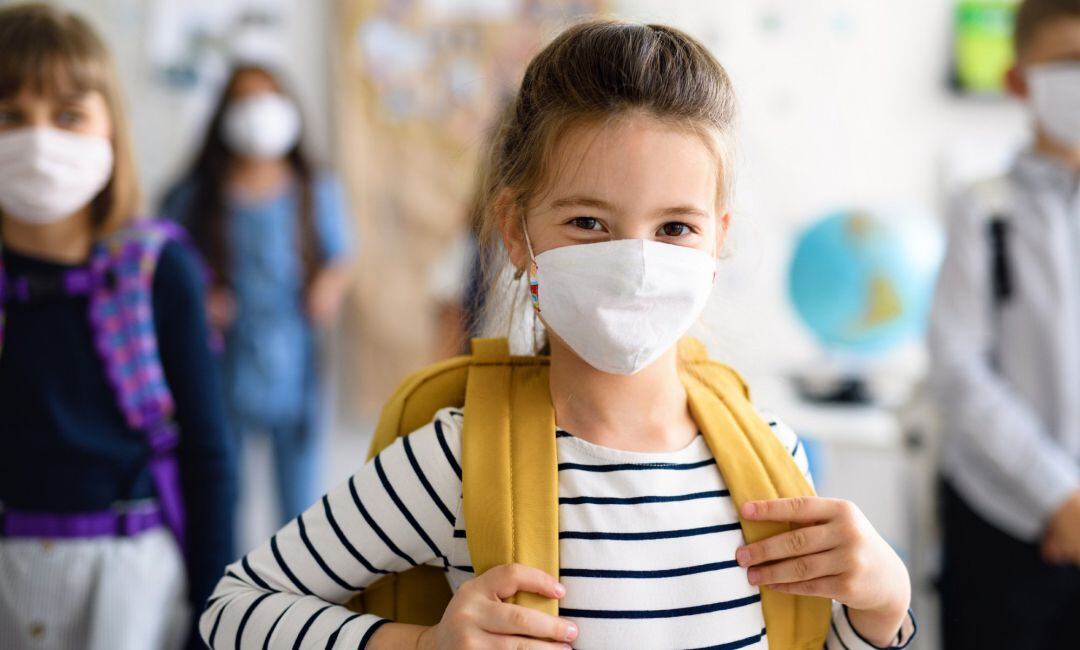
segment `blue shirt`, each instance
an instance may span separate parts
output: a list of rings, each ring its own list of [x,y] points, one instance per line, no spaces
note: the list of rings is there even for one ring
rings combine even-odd
[[[227,206],[230,272],[237,305],[237,317],[226,335],[224,370],[227,397],[232,411],[243,424],[274,425],[300,424],[309,419],[317,405],[314,335],[306,314],[304,272],[299,243],[299,187],[293,182],[271,197],[254,201],[230,197]],[[346,203],[340,184],[332,176],[320,175],[313,180],[314,220],[319,268],[346,259],[351,251]],[[167,217],[186,223],[196,186],[189,182],[177,189],[163,207]]]

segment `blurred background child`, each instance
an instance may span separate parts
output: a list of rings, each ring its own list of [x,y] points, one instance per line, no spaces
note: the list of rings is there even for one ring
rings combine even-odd
[[[200,645],[191,631],[191,613],[200,611],[221,568],[231,558],[234,497],[233,458],[204,314],[201,272],[172,229],[135,218],[140,194],[117,80],[105,45],[80,17],[42,4],[0,8],[0,336],[0,645],[12,648],[150,649]]]
[[[316,171],[303,151],[301,110],[272,71],[256,65],[240,65],[232,71],[210,120],[201,148],[181,183],[167,196],[162,211],[188,228],[212,266],[214,284],[206,307],[212,325],[225,333],[224,370],[225,393],[232,427],[239,434],[266,433],[272,442],[280,522],[296,516],[318,495],[322,432],[318,334],[336,320],[348,281],[349,219],[340,185],[330,176]]]
[[[1017,64],[1008,74],[1008,91],[1025,101],[1034,120],[1032,144],[1018,155],[1006,176],[979,183],[956,199],[950,214],[949,249],[940,273],[930,332],[932,376],[945,427],[942,458],[944,534],[942,609],[945,648],[1052,648],[1075,636],[1075,613],[1080,610],[1080,274],[1080,1],[1074,0],[1026,0],[1020,7],[1016,25]]]

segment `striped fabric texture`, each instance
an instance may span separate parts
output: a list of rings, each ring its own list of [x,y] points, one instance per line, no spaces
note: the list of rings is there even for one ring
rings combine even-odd
[[[684,449],[666,453],[638,453],[599,447],[561,430],[556,433],[559,463],[560,579],[568,590],[559,612],[579,625],[575,648],[768,648],[759,590],[748,583],[745,569],[735,564],[735,550],[744,542],[733,502],[704,439],[699,435]],[[461,514],[461,410],[443,409],[429,425],[394,443],[349,479],[251,553],[229,567],[201,618],[201,632],[211,648],[363,648],[383,620],[371,615],[357,615],[340,605],[383,575],[423,564],[442,567],[452,588],[474,577],[467,545],[468,527]],[[828,650],[874,648],[853,631],[842,607],[835,605]],[[805,451],[792,430],[766,415],[768,422],[804,473],[808,473]]]

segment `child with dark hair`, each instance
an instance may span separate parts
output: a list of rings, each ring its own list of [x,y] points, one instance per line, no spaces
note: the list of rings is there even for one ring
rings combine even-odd
[[[301,114],[295,100],[286,93],[278,76],[264,65],[246,64],[235,67],[214,110],[201,148],[184,180],[165,198],[163,213],[187,227],[210,264],[214,283],[206,306],[212,325],[224,334],[223,371],[230,422],[236,434],[266,433],[272,441],[280,522],[296,516],[318,496],[322,435],[318,332],[334,323],[348,285],[350,242],[348,214],[342,189],[331,175],[317,172],[304,150]]]

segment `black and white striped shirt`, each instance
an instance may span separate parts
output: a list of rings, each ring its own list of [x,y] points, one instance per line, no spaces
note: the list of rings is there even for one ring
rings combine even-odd
[[[567,589],[559,613],[579,626],[575,648],[768,648],[759,589],[747,583],[746,570],[735,564],[735,551],[744,541],[736,511],[709,448],[700,435],[682,450],[664,453],[629,452],[598,446],[558,431],[560,579]],[[461,410],[443,409],[429,425],[395,442],[353,476],[251,553],[229,567],[201,618],[201,632],[212,648],[362,648],[383,620],[371,615],[356,615],[340,605],[383,575],[426,563],[443,568],[453,589],[474,576],[467,544],[467,524],[462,518],[461,449]],[[853,631],[842,608],[836,605],[827,649],[873,648]],[[792,430],[765,416],[807,476],[806,454]]]

